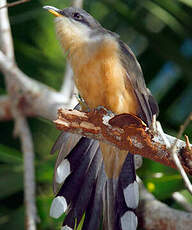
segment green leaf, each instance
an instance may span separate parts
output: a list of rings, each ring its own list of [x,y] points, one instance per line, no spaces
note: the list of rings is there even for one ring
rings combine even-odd
[[[145,180],[145,184],[149,191],[152,192],[155,196],[157,198],[161,200],[165,200],[166,199],[171,198],[173,192],[174,192],[183,188],[183,183],[182,178],[181,176],[176,174],[177,175],[165,175],[160,178],[147,178],[149,179]]]
[[[7,221],[3,224],[0,226],[0,230],[4,230],[7,229],[12,230],[16,229],[16,228],[20,230],[24,230],[24,208],[22,205],[21,207],[13,211],[10,211],[10,213],[7,217]]]
[[[15,149],[9,147],[4,145],[0,144],[0,162],[2,162],[12,164],[22,164],[23,162],[23,160],[21,156],[21,153]]]
[[[23,175],[22,171],[12,167],[7,168],[6,166],[6,168],[2,168],[0,171],[0,197],[1,199],[9,196],[13,194],[22,190],[23,188]]]
[[[36,172],[38,182],[44,183],[48,183],[47,182],[51,184],[52,183],[54,168],[54,162],[51,158],[51,160],[43,162],[44,163],[38,164],[37,163]]]
[[[184,4],[185,4],[190,7],[192,7],[192,1],[190,0],[178,0],[181,2]]]

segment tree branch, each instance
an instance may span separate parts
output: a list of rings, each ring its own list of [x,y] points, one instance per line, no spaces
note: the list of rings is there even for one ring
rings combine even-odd
[[[80,8],[83,8],[83,0],[73,0],[72,5],[72,6]]]
[[[147,230],[152,230],[156,229],[161,230],[191,230],[192,222],[192,213],[176,210],[167,206],[167,205],[155,199],[155,198],[152,194],[148,192],[142,183],[140,181],[140,203],[137,212],[139,219],[139,225],[143,228]]]
[[[25,167],[25,180],[25,187],[27,191],[25,198],[27,209],[27,217],[32,216],[32,218],[27,218],[27,229],[35,229],[35,218],[36,213],[34,203],[35,203],[34,194],[34,185],[33,150],[33,145],[30,131],[24,116],[39,115],[48,119],[55,119],[57,109],[63,105],[69,109],[72,101],[67,98],[71,98],[71,92],[64,90],[65,95],[55,92],[48,87],[30,78],[19,69],[14,62],[14,57],[11,34],[7,12],[1,8],[9,5],[4,1],[0,1],[0,21],[1,30],[0,33],[2,43],[0,55],[0,67],[3,73],[7,76],[8,82],[12,82],[11,86],[8,91],[10,96],[0,96],[0,120],[15,118],[16,126],[16,131],[20,138],[24,155]],[[55,121],[58,129],[80,134],[84,136],[101,140],[114,145],[120,148],[129,150],[133,153],[139,154],[169,166],[176,167],[172,157],[171,152],[164,140],[167,139],[170,141],[171,145],[175,143],[176,138],[170,136],[165,134],[166,138],[158,133],[153,133],[139,120],[133,116],[129,115],[121,115],[113,117],[108,116],[105,111],[86,113],[82,113],[75,111],[59,110],[59,116],[57,121]],[[141,209],[139,209],[141,215],[142,225],[145,229],[187,229],[191,229],[192,218],[191,214],[172,209],[158,201],[145,189],[142,189],[141,196]],[[176,151],[184,168],[188,173],[192,174],[192,158],[191,145],[187,141],[187,148],[183,141],[178,140],[176,144]],[[82,0],[75,0],[74,6],[78,7],[82,7]],[[72,74],[69,74],[68,80],[72,78]],[[25,2],[30,0],[22,0],[17,2]],[[69,97],[65,98],[67,92]],[[124,126],[124,124],[129,124],[129,126]],[[66,89],[65,85],[62,89]]]
[[[26,210],[26,229],[29,230],[36,230],[37,215],[35,196],[35,179],[34,158],[34,150],[32,136],[28,125],[25,117],[17,110],[16,119],[16,128],[15,126],[16,133],[19,137],[21,141],[21,145],[24,159],[24,191]]]
[[[9,120],[13,118],[11,110],[11,103],[8,96],[2,95],[4,96],[0,96],[0,121],[5,120]]]
[[[50,120],[55,119],[57,111],[59,107],[64,106],[69,109],[71,106],[70,102],[66,99],[62,93],[57,92],[53,90],[49,87],[37,81],[30,78],[19,69],[17,65],[13,64],[9,58],[7,58],[0,50],[0,69],[10,75],[12,79],[12,89],[11,89],[14,93],[16,102],[15,102],[20,111],[24,111],[28,114],[32,114],[46,118]]]
[[[176,168],[175,162],[174,162],[172,157],[172,153],[169,146],[167,146],[162,137],[159,133],[155,133],[148,128],[146,126],[140,119],[135,116],[128,114],[122,114],[115,116],[109,116],[105,110],[96,111],[88,112],[88,113],[76,111],[76,110],[70,111],[72,110],[59,109],[58,114],[58,118],[55,122],[57,129],[82,135],[91,138],[106,142],[111,144],[123,150],[127,150],[134,154],[138,154],[142,156],[153,160],[174,168]],[[192,152],[188,150],[184,141],[178,140],[176,144],[176,151],[183,166],[186,172],[192,175]],[[175,142],[176,138],[168,135],[164,134],[166,138],[171,144],[171,145]]]
[[[15,132],[19,137],[21,141],[22,150],[24,154],[24,186],[25,196],[27,229],[32,230],[36,229],[35,221],[36,223],[35,189],[33,161],[34,159],[33,144],[30,131],[25,118],[25,115],[38,115],[51,120],[56,118],[57,109],[63,105],[69,107],[71,102],[68,101],[62,94],[50,89],[50,88],[30,78],[19,69],[15,63],[13,49],[12,39],[8,16],[7,13],[7,8],[0,9],[0,33],[1,39],[0,62],[0,68],[5,76],[8,93],[9,97],[5,98],[1,97],[0,104],[1,105],[0,112],[0,119],[6,120],[13,117],[15,121]],[[6,5],[6,1],[0,1],[0,7],[1,7]]]
[[[22,150],[24,157],[24,193],[26,208],[26,225],[28,230],[36,230],[36,224],[35,224],[37,216],[36,214],[35,195],[35,190],[34,167],[34,157],[33,144],[30,131],[26,121],[25,117],[19,109],[17,105],[17,100],[16,102],[17,95],[15,95],[15,91],[11,89],[13,89],[15,80],[8,70],[7,72],[4,67],[2,70],[5,76],[7,90],[8,92],[11,104],[11,112],[14,118],[15,122],[15,134],[19,136],[21,142]],[[14,53],[12,39],[11,32],[8,15],[7,8],[0,9],[0,33],[2,45],[1,48],[3,50],[4,54],[1,51],[1,58],[6,55],[6,57],[9,61],[9,67],[15,67]],[[2,0],[0,3],[0,7],[7,4],[6,0]]]
[[[13,119],[13,115],[11,109],[11,101],[8,95],[1,95],[0,98],[0,121],[6,121],[11,120]],[[35,116],[36,114],[31,108],[29,105],[29,104],[24,105],[26,106],[21,106],[20,109],[25,116],[30,117]],[[19,100],[19,105],[21,105],[24,100],[22,99]]]
[[[0,10],[3,8],[13,7],[14,6],[25,3],[31,0],[19,0],[11,3],[9,3],[4,5],[0,7]]]
[[[178,154],[176,150],[176,146],[179,139],[182,135],[184,131],[192,119],[192,112],[188,117],[184,123],[180,128],[179,134],[178,135],[171,149],[173,159],[177,167],[177,168],[182,176],[184,180],[186,186],[189,192],[192,194],[192,186],[188,177],[183,167],[182,166],[182,165],[178,156]],[[192,149],[190,148],[189,147],[189,140],[190,139],[186,138],[186,149],[187,151],[192,152],[192,151],[189,151]]]
[[[1,45],[0,47],[1,49],[12,62],[14,62],[14,56],[13,43],[11,34],[11,30],[8,17],[7,9],[5,8],[0,10],[0,27]],[[1,0],[0,3],[0,8],[5,5],[7,1],[5,0]]]

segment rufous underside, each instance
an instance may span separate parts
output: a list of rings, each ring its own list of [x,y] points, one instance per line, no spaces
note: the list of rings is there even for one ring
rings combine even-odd
[[[120,51],[118,42],[113,38],[107,38],[98,44],[97,41],[90,46],[79,37],[73,38],[73,40],[66,40],[72,36],[65,35],[62,41],[61,37],[59,38],[65,50],[69,50],[69,58],[74,74],[74,78],[76,86],[81,96],[91,109],[99,106],[103,106],[114,113],[118,114],[123,113],[130,113],[136,115],[139,108],[139,106],[131,84],[126,76],[126,71],[123,67],[120,60]],[[106,173],[110,178],[119,176],[122,165],[127,155],[127,151],[122,151],[104,143],[100,144],[103,155]]]

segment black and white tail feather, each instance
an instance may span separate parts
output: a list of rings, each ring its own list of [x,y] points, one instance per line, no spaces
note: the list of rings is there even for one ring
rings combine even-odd
[[[60,186],[55,198],[52,203],[50,211],[50,215],[55,218],[59,218],[64,212],[68,214],[67,215],[63,223],[62,230],[74,229],[75,224],[80,222],[81,218],[85,215],[83,227],[82,230],[98,230],[103,222],[103,230],[135,230],[137,227],[137,218],[134,210],[137,208],[139,196],[138,191],[138,186],[136,179],[134,161],[134,156],[130,153],[128,154],[124,163],[120,174],[118,178],[108,178],[106,174],[101,151],[98,141],[75,135],[71,138],[71,134],[66,133],[62,133],[58,139],[52,150],[52,152],[59,150],[58,158],[56,163],[54,181],[54,190],[57,191],[58,186]],[[72,145],[72,149],[68,148]]]

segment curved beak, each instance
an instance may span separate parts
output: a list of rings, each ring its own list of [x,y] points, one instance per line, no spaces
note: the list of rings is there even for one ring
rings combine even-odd
[[[62,16],[62,14],[60,14],[60,10],[54,7],[50,6],[44,6],[43,9],[47,10],[52,14],[57,17]]]

